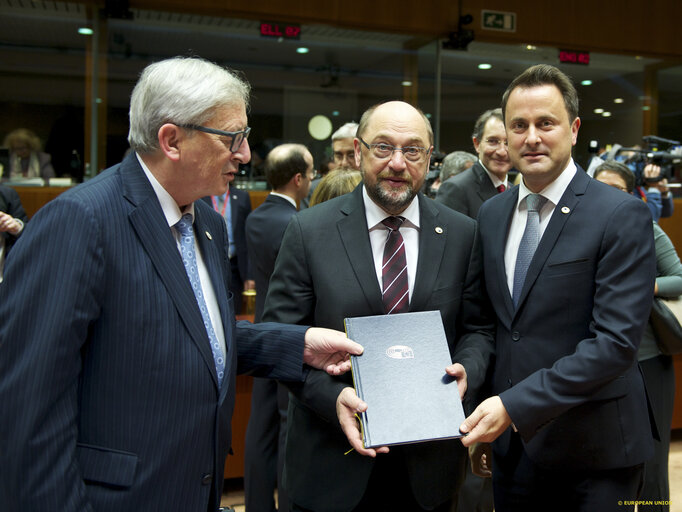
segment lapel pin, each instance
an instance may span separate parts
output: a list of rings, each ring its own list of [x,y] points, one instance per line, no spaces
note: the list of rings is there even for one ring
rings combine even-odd
[[[442,235],[443,231],[442,227],[438,226],[436,227],[435,228],[435,232]]]
[[[566,206],[565,206],[561,208],[561,212],[564,214],[568,214],[570,212],[570,208]]]
[[[205,234],[208,240],[212,240],[212,238],[211,234],[207,231],[205,231]]]

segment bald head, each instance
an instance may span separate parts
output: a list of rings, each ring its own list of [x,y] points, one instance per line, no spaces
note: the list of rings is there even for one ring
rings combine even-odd
[[[307,148],[301,144],[288,143],[277,146],[270,151],[267,156],[265,162],[265,174],[268,182],[274,190],[280,189],[289,183],[293,177],[300,174],[306,178],[308,170],[312,171],[313,161],[312,156]]]

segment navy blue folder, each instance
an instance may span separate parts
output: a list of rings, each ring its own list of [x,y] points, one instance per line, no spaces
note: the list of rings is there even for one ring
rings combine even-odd
[[[365,351],[359,356],[351,356],[353,380],[356,392],[368,405],[368,410],[360,415],[364,446],[368,448],[373,447],[413,443],[462,437],[459,427],[465,418],[456,381],[445,373],[445,367],[451,364],[451,359],[440,312],[430,311],[388,315],[348,318],[344,319],[347,337],[363,345]]]

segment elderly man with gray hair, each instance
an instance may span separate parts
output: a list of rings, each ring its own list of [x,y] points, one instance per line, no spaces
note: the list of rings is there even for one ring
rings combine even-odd
[[[129,142],[134,150],[119,164],[52,200],[32,219],[9,255],[0,292],[0,415],[0,451],[0,501],[4,512],[49,509],[63,511],[218,511],[225,458],[229,451],[236,373],[248,371],[266,377],[302,382],[308,373],[304,363],[338,374],[350,367],[344,356],[362,350],[339,332],[296,326],[235,322],[233,299],[228,287],[230,273],[226,226],[220,215],[199,198],[223,193],[240,165],[250,159],[246,110],[250,86],[234,73],[199,58],[175,58],[151,64],[143,72],[131,97]]]

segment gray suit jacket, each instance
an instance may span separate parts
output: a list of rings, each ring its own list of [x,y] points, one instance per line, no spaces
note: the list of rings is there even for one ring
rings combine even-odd
[[[472,167],[448,179],[439,188],[435,200],[455,210],[475,219],[477,217],[478,211],[483,202],[499,194],[479,160]]]
[[[313,325],[343,330],[345,317],[384,314],[380,288],[375,271],[366,220],[361,184],[352,193],[324,202],[293,217],[285,233],[266,302],[264,320]],[[420,212],[419,256],[415,284],[410,307],[411,311],[439,310],[442,316],[453,360],[462,363],[467,370],[469,390],[474,393],[483,382],[492,352],[492,326],[483,289],[478,236],[476,222],[419,194]],[[351,510],[364,494],[374,460],[354,453],[344,456],[350,445],[339,427],[335,409],[336,398],[342,389],[352,384],[350,375],[336,378],[311,370],[304,385],[292,387],[285,467],[285,478],[290,500],[301,506],[314,510]],[[463,476],[466,453],[458,439],[391,448],[404,451],[415,498],[425,507],[431,507],[451,498]]]
[[[9,255],[0,294],[0,418],[13,419],[0,421],[0,501],[3,511],[41,510],[47,507],[61,511],[169,510],[179,512],[217,510],[220,501],[224,462],[230,447],[231,419],[235,397],[235,374],[258,369],[259,375],[288,379],[302,379],[302,327],[235,323],[232,294],[228,290],[227,234],[224,221],[204,201],[195,202],[195,233],[216,294],[226,338],[226,372],[222,387],[218,388],[214,362],[206,330],[174,238],[156,196],[134,153],[120,164],[51,201],[36,214]]]

